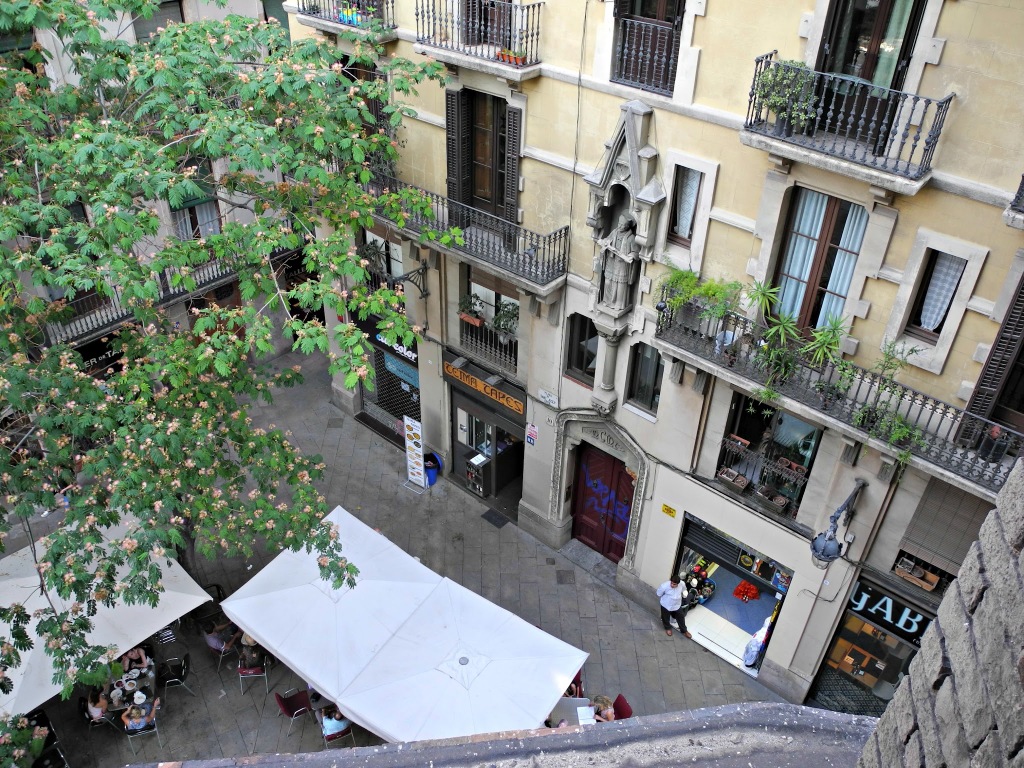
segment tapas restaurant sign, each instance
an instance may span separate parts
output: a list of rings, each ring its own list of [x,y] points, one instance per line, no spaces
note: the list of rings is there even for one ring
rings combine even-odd
[[[466,388],[474,391],[493,401],[517,416],[517,421],[522,422],[525,414],[525,404],[523,399],[499,386],[488,383],[483,377],[479,376],[467,369],[472,367],[468,364],[457,368],[448,360],[444,360],[443,371],[445,377],[462,385]]]

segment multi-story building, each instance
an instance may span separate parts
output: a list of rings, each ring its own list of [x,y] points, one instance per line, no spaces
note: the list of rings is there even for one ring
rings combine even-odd
[[[376,269],[406,283],[409,315],[425,329],[416,349],[395,348],[375,339],[376,388],[336,391],[337,402],[401,440],[403,416],[415,418],[450,480],[515,513],[519,525],[556,549],[574,538],[608,558],[623,592],[653,604],[652,587],[677,570],[709,569],[716,594],[688,615],[693,639],[794,701],[812,700],[846,711],[877,713],[889,698],[1021,448],[1024,414],[1021,344],[1024,327],[1024,130],[1024,6],[980,0],[835,0],[721,3],[704,0],[578,0],[556,3],[462,0],[302,0],[285,4],[292,36],[336,36],[342,57],[374,16],[385,28],[381,55],[430,56],[447,64],[451,78],[443,90],[424,87],[398,137],[404,150],[394,176],[373,183],[419,187],[432,201],[436,221],[384,222],[365,235]],[[709,313],[664,283],[687,270],[714,286],[736,281],[778,287],[775,316],[793,316],[803,335],[842,317],[841,365],[793,353],[781,368],[765,362],[773,347],[754,305]],[[437,224],[461,228],[462,240],[447,246],[421,242],[421,232]],[[748,639],[765,626],[768,639],[750,667],[742,659]],[[885,350],[902,350],[907,364],[879,373]]]

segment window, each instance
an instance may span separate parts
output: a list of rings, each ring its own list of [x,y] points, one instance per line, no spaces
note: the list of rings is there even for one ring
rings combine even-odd
[[[140,16],[135,18],[134,27],[136,38],[139,42],[144,42],[157,33],[158,29],[167,27],[171,22],[183,23],[184,17],[180,0],[172,0],[160,3],[150,19],[146,19]]]
[[[967,260],[939,251],[929,251],[928,260],[919,290],[917,292],[906,329],[907,334],[933,343],[938,340],[949,312],[950,307],[967,265]]]
[[[666,95],[672,95],[679,55],[680,37],[684,7],[683,0],[615,0],[614,10],[616,19],[614,59],[611,81]]]
[[[263,0],[264,20],[268,21],[272,18],[279,22],[284,33],[286,42],[290,42],[290,38],[288,16],[287,12],[283,9],[284,0]]]
[[[689,247],[692,240],[697,203],[703,177],[702,173],[694,169],[682,166],[676,166],[669,233],[669,239]]]
[[[991,503],[938,480],[931,479],[905,532],[899,548],[904,555],[909,555],[918,565],[931,572],[939,571],[955,577],[972,543],[978,538],[981,525],[992,508]],[[902,569],[916,575],[914,569],[905,565]],[[896,566],[901,567],[898,559]]]
[[[631,350],[630,370],[627,391],[627,401],[651,413],[656,413],[659,405],[663,367],[663,362],[659,353],[655,348],[643,343],[638,343]]]
[[[504,99],[468,89],[447,92],[446,113],[448,179],[448,199],[514,222],[518,220],[519,157],[522,109],[510,107]]]
[[[219,210],[212,185],[212,173],[208,162],[200,162],[194,178],[202,191],[202,196],[181,202],[177,207],[172,207],[172,216],[175,228],[175,235],[182,240],[196,240],[221,233]]]
[[[590,318],[581,314],[574,314],[569,318],[568,327],[568,338],[565,365],[565,374],[578,381],[593,386],[595,376],[598,341],[598,334],[595,326]]]
[[[847,294],[865,232],[868,216],[866,209],[859,205],[804,188],[797,188],[775,283],[780,289],[776,312],[794,315],[802,327],[821,327],[832,317],[842,316]]]

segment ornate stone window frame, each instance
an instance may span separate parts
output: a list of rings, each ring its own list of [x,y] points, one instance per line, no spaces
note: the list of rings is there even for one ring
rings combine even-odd
[[[665,153],[664,159],[665,165],[664,184],[669,193],[667,204],[663,206],[663,211],[657,237],[657,250],[664,262],[679,269],[688,269],[700,274],[713,204],[714,194],[720,163],[676,150],[669,149]],[[671,221],[676,182],[680,166],[700,172],[703,176],[694,215],[693,228],[689,248],[668,238]]]

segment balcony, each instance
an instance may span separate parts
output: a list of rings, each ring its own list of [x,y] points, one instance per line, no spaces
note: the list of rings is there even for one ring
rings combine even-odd
[[[458,227],[462,230],[462,242],[442,245],[435,243],[434,247],[443,248],[468,257],[481,265],[498,268],[507,277],[533,293],[544,296],[549,294],[563,283],[567,270],[569,242],[569,227],[565,226],[549,234],[542,235],[500,218],[392,178],[381,177],[370,184],[371,193],[379,196],[385,191],[409,191],[429,204],[430,213],[403,208],[404,219],[398,225],[417,237],[426,232]],[[396,212],[388,211],[387,220]]]
[[[813,71],[775,60],[774,52],[756,58],[745,123],[740,139],[745,145],[763,149],[779,156],[846,175],[901,194],[914,195],[926,182],[948,109],[954,94],[938,100],[877,86],[868,81],[844,75]],[[758,85],[763,79],[785,85],[769,93]]]
[[[709,363],[716,376],[742,384],[761,386],[769,385],[783,397],[813,410],[859,441],[870,443],[887,455],[901,454],[929,464],[935,473],[954,483],[969,482],[990,498],[1003,486],[1024,444],[1024,436],[871,371],[846,362],[842,373],[832,366],[818,367],[798,356],[785,378],[770,377],[758,353],[764,342],[766,327],[730,311],[720,318],[707,317],[695,303],[687,303],[674,310],[666,304],[657,324],[656,338],[668,347],[688,353],[680,357],[706,370]],[[671,297],[663,292],[663,301]]]
[[[668,96],[672,96],[676,76],[680,39],[678,30],[672,25],[629,18],[621,18],[616,20],[615,49],[611,81],[643,90]]]
[[[442,62],[482,71],[517,83],[540,75],[539,44],[540,40],[542,3],[520,4],[499,0],[477,1],[455,4],[441,0],[416,0],[416,52],[427,54]]]
[[[385,42],[396,39],[397,35],[394,31],[397,25],[394,19],[394,0],[298,0],[298,22],[334,34],[342,32],[367,32],[376,20],[384,32],[378,41]]]
[[[1024,176],[1023,174],[1017,191],[1003,215],[1005,223],[1011,227],[1024,230]]]
[[[485,363],[489,367],[496,368],[515,380],[517,373],[518,341],[513,337],[509,337],[485,325],[479,325],[460,318],[458,347],[469,356]]]

